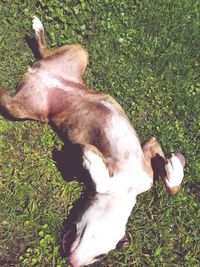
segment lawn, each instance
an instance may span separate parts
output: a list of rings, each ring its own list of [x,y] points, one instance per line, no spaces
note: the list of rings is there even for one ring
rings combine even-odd
[[[27,67],[36,60],[30,48],[32,35],[30,16],[37,15],[44,22],[49,47],[78,42],[86,47],[90,55],[90,61],[85,77],[85,82],[97,90],[111,94],[123,107],[142,141],[154,136],[159,140],[166,153],[173,151],[181,151],[187,159],[184,181],[180,192],[175,196],[170,196],[160,180],[150,191],[139,196],[128,223],[127,228],[131,236],[131,243],[122,249],[110,252],[108,256],[94,266],[112,267],[131,266],[200,266],[200,238],[199,234],[200,204],[200,160],[199,156],[200,80],[200,2],[193,0],[176,1],[146,0],[136,1],[124,0],[103,0],[99,1],[73,0],[52,1],[42,0],[4,0],[0,4],[0,85],[14,92],[14,88]],[[15,122],[0,116],[0,266],[27,267],[31,266],[46,267],[59,267],[66,266],[65,260],[60,256],[59,244],[64,222],[75,202],[84,191],[84,186],[75,180],[65,182],[56,166],[52,154],[55,149],[61,149],[62,143],[49,125],[31,121]]]

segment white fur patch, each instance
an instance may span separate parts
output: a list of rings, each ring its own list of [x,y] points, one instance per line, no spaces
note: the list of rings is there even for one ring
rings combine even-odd
[[[67,92],[71,92],[75,90],[74,89],[72,86],[65,84],[62,83],[56,76],[57,75],[50,75],[48,71],[44,69],[40,68],[29,67],[28,70],[27,75],[29,75],[33,77],[36,90],[36,91],[40,91],[45,89],[48,90],[54,89],[63,90]],[[78,92],[80,96],[82,93],[82,91]]]
[[[180,185],[182,181],[184,176],[183,167],[179,159],[173,153],[172,156],[168,161],[168,162],[165,166],[165,168],[167,175],[166,183],[168,187],[172,188],[173,187]]]
[[[108,170],[100,156],[89,150],[88,150],[84,152],[83,163],[84,168],[88,170],[95,185],[97,193],[105,193],[108,191],[110,184],[110,179]]]
[[[44,30],[43,25],[39,18],[38,18],[35,16],[33,16],[32,23],[32,27],[36,34],[40,33],[38,32],[42,30],[43,31]]]
[[[42,81],[46,87],[51,88],[63,88],[63,84],[60,82],[59,81],[57,78],[54,78],[49,75],[48,76],[48,72],[46,73],[44,73]]]
[[[106,128],[106,135],[108,136],[109,140],[111,140],[113,145],[113,149],[115,149],[115,155],[121,159],[124,158],[122,157],[127,158],[127,154],[134,154],[137,158],[141,158],[142,152],[140,144],[137,136],[134,130],[131,126],[127,119],[117,113],[116,114],[114,113],[111,118],[109,125]]]

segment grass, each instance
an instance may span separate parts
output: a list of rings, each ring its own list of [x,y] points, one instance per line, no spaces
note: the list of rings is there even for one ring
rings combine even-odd
[[[48,42],[51,47],[67,43],[80,42],[88,49],[90,56],[90,63],[85,76],[86,82],[92,87],[110,94],[116,98],[125,110],[142,141],[152,136],[156,136],[166,152],[179,150],[185,154],[187,162],[182,190],[177,196],[170,197],[161,182],[156,184],[150,191],[139,196],[128,223],[127,228],[132,237],[132,243],[122,250],[110,252],[108,257],[94,266],[200,266],[199,218],[200,184],[199,175],[200,171],[199,156],[200,78],[199,48],[200,38],[200,2],[195,0],[175,1],[150,1],[106,0],[98,1],[70,0],[66,1],[26,0],[9,0],[0,2],[0,20],[1,26],[0,43],[1,49],[0,84],[12,91],[27,67],[35,61],[25,37],[32,36],[30,16],[36,14],[44,21]],[[33,122],[15,122],[4,119],[1,115],[0,123],[0,266],[67,266],[59,253],[59,241],[64,219],[68,216],[75,200],[80,197],[83,187],[75,181],[65,182],[58,171],[52,158],[53,148],[61,149],[62,144],[49,125]]]

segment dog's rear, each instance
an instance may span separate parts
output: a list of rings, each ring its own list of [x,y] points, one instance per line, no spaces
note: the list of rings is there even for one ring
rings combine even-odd
[[[71,247],[69,258],[72,264],[77,267],[86,265],[97,260],[99,255],[106,254],[125,236],[125,228],[128,218],[135,203],[137,195],[149,189],[153,182],[153,173],[152,162],[154,161],[158,173],[162,176],[167,187],[173,193],[178,190],[183,176],[184,157],[175,153],[166,161],[165,157],[160,146],[154,138],[149,141],[142,147],[136,134],[119,104],[112,98],[105,94],[96,92],[86,86],[82,79],[88,60],[88,55],[85,49],[78,45],[69,45],[52,50],[46,49],[43,26],[38,18],[34,17],[33,24],[42,60],[36,63],[24,76],[18,86],[16,95],[12,98],[5,89],[0,88],[0,108],[5,110],[8,114],[17,119],[31,119],[50,122],[61,131],[63,136],[72,144],[81,143],[83,155],[83,167],[89,171],[96,194],[93,200],[77,222],[75,239]]]

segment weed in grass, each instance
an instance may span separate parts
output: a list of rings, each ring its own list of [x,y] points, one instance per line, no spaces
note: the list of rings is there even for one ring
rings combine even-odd
[[[39,246],[35,248],[31,248],[31,247],[27,248],[25,252],[22,256],[19,257],[20,263],[21,261],[21,266],[48,266],[57,267],[61,266],[66,265],[66,261],[65,260],[60,258],[59,255],[59,246],[55,244],[55,238],[51,236],[48,232],[48,224],[46,224],[41,227],[41,229],[38,234],[39,242]]]

